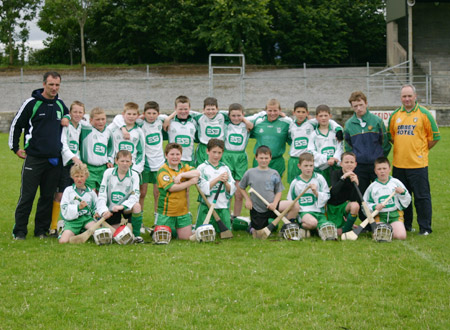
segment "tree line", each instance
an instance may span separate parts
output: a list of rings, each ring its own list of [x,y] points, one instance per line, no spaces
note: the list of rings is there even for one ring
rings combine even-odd
[[[333,64],[346,63],[385,62],[385,35],[384,0],[164,0],[45,0],[39,14],[38,26],[50,36],[45,42],[46,49],[30,52],[30,63],[39,64],[111,63],[126,63],[131,64],[168,62],[181,63],[205,63],[209,54],[213,52],[245,54],[247,62],[253,64],[279,64],[322,63]],[[18,3],[39,3],[39,0],[9,0]],[[2,27],[2,42],[6,41]]]

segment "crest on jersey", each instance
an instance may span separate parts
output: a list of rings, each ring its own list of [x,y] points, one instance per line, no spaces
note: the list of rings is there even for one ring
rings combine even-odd
[[[170,180],[170,176],[169,175],[165,175],[162,177],[163,181],[169,182]]]
[[[399,123],[401,122],[401,118],[398,118],[396,122]]]
[[[368,128],[368,130],[372,130],[373,128],[373,126],[369,125]]]
[[[277,127],[277,133],[281,133],[281,127]]]
[[[414,124],[415,123],[418,121],[418,117],[414,117],[413,120]]]

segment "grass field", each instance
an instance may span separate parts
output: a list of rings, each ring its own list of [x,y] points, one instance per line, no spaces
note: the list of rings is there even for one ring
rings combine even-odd
[[[450,128],[441,128],[442,140],[431,152],[430,173],[433,201],[433,235],[426,237],[411,233],[405,242],[373,243],[368,235],[354,242],[323,242],[316,238],[298,242],[281,240],[276,237],[264,241],[254,240],[244,233],[237,232],[234,239],[208,244],[174,241],[165,247],[149,244],[130,246],[96,246],[93,242],[82,245],[59,245],[55,239],[41,240],[32,237],[33,219],[30,223],[27,241],[13,241],[11,233],[14,222],[14,210],[19,194],[22,161],[7,149],[7,134],[0,134],[1,191],[2,195],[0,229],[0,329],[39,328],[46,329],[122,329],[126,328],[203,329],[277,329],[281,328],[354,329],[450,329],[450,236],[449,211],[450,169],[445,151],[450,149]],[[195,199],[191,198],[191,209],[195,215]],[[150,197],[145,210],[151,210]],[[143,220],[150,223],[148,211]]]

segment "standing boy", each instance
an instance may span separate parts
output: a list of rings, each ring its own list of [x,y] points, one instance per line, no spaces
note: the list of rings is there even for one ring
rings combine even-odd
[[[377,178],[367,189],[364,195],[364,198],[371,209],[380,211],[377,217],[377,222],[383,222],[391,225],[393,232],[393,238],[402,240],[406,239],[406,230],[403,221],[403,210],[408,207],[411,202],[411,196],[401,181],[390,176],[391,169],[389,160],[385,157],[380,157],[375,160],[375,171]],[[381,204],[395,189],[396,194],[392,200],[385,206]]]
[[[82,162],[87,164],[90,175],[86,182],[87,186],[94,190],[98,191],[99,188],[102,181],[103,175],[107,168],[113,167],[113,164],[109,161],[113,153],[113,142],[111,136],[110,131],[105,128],[106,124],[106,115],[104,109],[97,107],[91,110],[90,117],[90,125],[82,125],[80,136],[80,153]]]
[[[230,200],[236,189],[235,182],[227,165],[221,162],[225,146],[223,141],[218,139],[209,139],[206,151],[209,159],[200,164],[197,169],[200,173],[199,183],[199,187],[207,197],[210,204],[213,204],[213,200],[221,181],[223,184],[215,205],[215,209],[222,221],[228,229],[231,229],[231,224],[229,206]],[[196,228],[202,225],[205,219],[209,209],[203,199],[199,197],[200,204],[199,205],[196,224]],[[211,219],[209,223],[213,225],[216,232],[220,232],[217,224],[215,220]]]
[[[314,163],[316,171],[323,175],[329,186],[330,184],[330,176],[332,169],[336,169],[340,160],[343,149],[342,143],[336,139],[336,133],[332,128],[330,124],[331,112],[330,108],[326,105],[319,105],[316,109],[316,118],[318,122],[318,126],[313,137],[314,155]]]
[[[291,145],[289,153],[290,157],[288,161],[288,182],[292,182],[300,173],[298,166],[298,159],[301,154],[305,152],[312,152],[313,145],[312,142],[312,138],[315,128],[308,120],[309,113],[307,103],[303,101],[297,101],[294,105],[293,113],[295,117],[295,121],[290,124],[288,144]]]
[[[107,219],[107,222],[114,227],[118,228],[121,222],[122,215],[127,219],[131,218],[131,222],[135,239],[135,243],[142,243],[144,242],[140,234],[140,230],[142,223],[142,213],[139,201],[140,192],[139,191],[139,176],[137,172],[131,170],[132,162],[132,158],[131,153],[127,150],[120,150],[116,155],[115,162],[118,167],[106,169],[99,191],[97,210],[98,214]]]
[[[76,163],[70,170],[70,176],[75,183],[65,189],[61,200],[61,216],[64,221],[64,228],[59,239],[59,243],[68,243],[71,237],[79,234],[84,229],[88,229],[94,225],[95,223],[94,219],[97,202],[97,196],[93,190],[86,186],[86,179],[88,178],[89,174],[86,164],[80,163]]]
[[[332,172],[331,177],[331,181],[330,198],[327,204],[327,211],[328,219],[336,225],[338,235],[352,230],[354,222],[356,221],[360,207],[358,201],[358,196],[354,184],[359,185],[359,181],[358,177],[354,172],[357,165],[355,153],[350,152],[344,152],[341,157],[341,167],[343,168]]]
[[[172,235],[177,235],[179,239],[188,240],[192,233],[192,225],[187,196],[187,192],[189,187],[197,183],[201,173],[193,167],[186,163],[181,162],[183,149],[179,144],[173,143],[168,143],[165,149],[165,154],[167,161],[158,171],[157,177],[159,190],[158,213],[158,225],[162,225],[169,226],[172,231]]]
[[[280,174],[275,170],[268,167],[272,159],[270,147],[265,146],[260,146],[256,151],[255,158],[258,164],[257,167],[249,169],[244,175],[239,185],[239,188],[246,201],[245,205],[250,211],[251,221],[250,232],[252,233],[256,230],[262,229],[269,224],[269,218],[275,219],[278,216],[274,213],[275,209],[281,212],[291,204],[287,201],[281,201],[282,192],[284,188],[282,183]],[[254,193],[251,198],[245,190],[249,185],[270,203],[267,207]],[[296,219],[299,209],[297,203],[288,213],[286,216],[289,219]]]
[[[299,158],[299,163],[298,165],[302,173],[291,183],[288,194],[288,200],[293,200],[309,185],[311,185],[311,191],[307,191],[299,200],[300,211],[299,215],[301,226],[304,230],[310,230],[320,228],[327,220],[325,213],[325,206],[330,196],[328,185],[326,181],[322,175],[314,172],[314,156],[309,153],[303,153]]]
[[[62,147],[61,138],[62,127],[61,122],[64,115],[68,113],[68,109],[58,97],[61,80],[61,76],[56,72],[46,72],[43,77],[43,88],[32,91],[32,97],[26,100],[18,111],[11,124],[9,140],[9,147],[18,157],[24,159],[21,181],[22,182],[19,200],[15,212],[15,223],[13,231],[14,240],[25,240],[28,231],[27,227],[37,189],[40,188],[40,196],[36,210],[34,235],[41,238],[46,237],[51,221],[53,196],[57,186],[62,167],[61,160],[61,151]],[[24,146],[22,150],[19,146],[20,137],[24,130]]]

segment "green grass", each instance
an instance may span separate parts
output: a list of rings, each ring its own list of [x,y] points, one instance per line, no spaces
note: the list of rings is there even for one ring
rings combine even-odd
[[[434,211],[433,234],[425,238],[411,233],[406,241],[381,244],[373,243],[368,235],[354,242],[323,242],[315,238],[299,242],[279,240],[275,237],[264,241],[254,240],[244,233],[235,233],[235,239],[209,244],[173,241],[167,246],[144,245],[132,246],[111,245],[99,247],[92,243],[81,245],[59,245],[56,240],[41,240],[28,236],[27,241],[12,241],[11,233],[20,186],[20,173],[22,161],[7,149],[7,134],[0,134],[1,147],[0,160],[3,177],[0,183],[2,194],[0,229],[0,328],[91,329],[155,328],[176,329],[180,328],[243,329],[315,328],[320,329],[375,329],[382,328],[449,329],[450,250],[449,207],[450,172],[445,151],[450,148],[450,128],[442,128],[442,141],[431,151],[430,174]],[[195,194],[192,189],[191,208],[195,216]],[[152,205],[148,196],[145,210],[151,210]],[[146,212],[145,221],[150,222],[150,212]],[[28,228],[32,234],[33,223]]]

